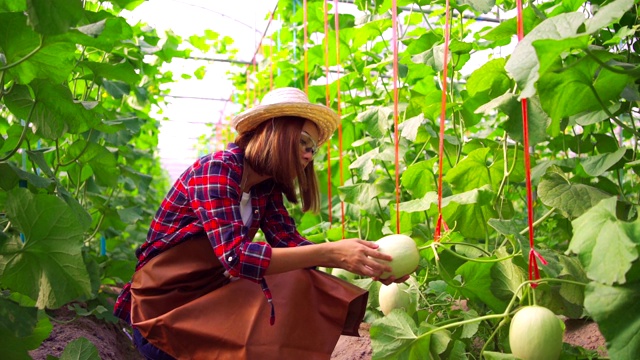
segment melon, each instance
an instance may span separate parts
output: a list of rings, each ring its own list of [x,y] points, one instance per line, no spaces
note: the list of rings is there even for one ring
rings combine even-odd
[[[391,256],[392,260],[389,262],[378,259],[374,259],[381,263],[388,263],[392,269],[392,271],[383,273],[380,277],[382,279],[386,279],[392,275],[397,279],[401,278],[415,271],[419,263],[420,257],[415,241],[411,237],[400,234],[394,234],[379,239],[376,243],[380,252]]]
[[[410,278],[408,282],[402,283],[392,283],[389,285],[382,285],[379,290],[378,297],[380,308],[384,315],[388,315],[393,309],[400,309],[406,312],[410,316],[416,312],[419,294],[417,284],[413,278]]]
[[[525,306],[515,314],[510,324],[509,337],[509,341],[513,355],[523,360],[558,360],[562,350],[564,327],[561,320],[551,311],[545,307],[537,306]]]

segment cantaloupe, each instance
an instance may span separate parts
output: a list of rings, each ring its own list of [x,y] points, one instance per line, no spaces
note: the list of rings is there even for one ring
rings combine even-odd
[[[560,319],[551,311],[545,307],[537,306],[525,306],[515,314],[510,324],[509,337],[509,341],[513,355],[523,360],[558,360],[562,350],[564,327]]]
[[[381,285],[378,296],[380,308],[384,315],[388,315],[393,309],[401,309],[411,316],[416,311],[419,297],[417,282],[412,277],[406,283],[392,283],[389,285]]]
[[[393,234],[380,239],[375,243],[379,246],[378,251],[385,254],[391,255],[392,259],[389,264],[393,271],[383,273],[380,277],[381,279],[385,279],[392,275],[397,279],[402,277],[415,271],[419,263],[420,257],[415,241],[411,237],[400,234]],[[376,261],[383,262],[385,261],[376,259]]]

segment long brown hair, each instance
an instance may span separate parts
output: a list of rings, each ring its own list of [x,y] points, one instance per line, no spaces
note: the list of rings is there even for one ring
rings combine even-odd
[[[319,209],[319,195],[317,178],[314,168],[313,159],[305,168],[300,162],[300,136],[305,120],[297,117],[280,117],[265,121],[252,130],[238,135],[235,141],[236,145],[244,150],[246,163],[255,171],[260,174],[269,176],[280,186],[288,201],[297,204],[296,184],[302,199],[302,211],[312,210],[316,213]]]

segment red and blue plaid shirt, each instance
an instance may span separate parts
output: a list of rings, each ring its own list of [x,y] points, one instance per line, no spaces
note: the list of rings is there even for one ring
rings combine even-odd
[[[242,177],[244,152],[232,142],[226,150],[207,155],[199,159],[183,173],[173,186],[163,201],[152,222],[146,240],[136,251],[138,261],[136,271],[157,255],[197,234],[206,233],[212,245],[215,254],[230,276],[243,278],[260,283],[269,301],[272,297],[264,280],[264,276],[271,260],[271,247],[289,247],[312,244],[299,234],[294,223],[284,205],[282,193],[273,181],[267,180],[253,187],[251,194],[251,204],[253,209],[251,226],[245,226],[240,214],[240,201],[242,194],[240,183]],[[129,282],[124,287],[115,304],[114,314],[130,323],[131,295]],[[249,228],[261,228],[268,243],[262,242],[254,242],[248,238]]]

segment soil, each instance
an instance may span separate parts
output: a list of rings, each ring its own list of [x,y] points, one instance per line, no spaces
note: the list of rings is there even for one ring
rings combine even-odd
[[[101,359],[106,360],[143,360],[133,346],[130,338],[124,330],[124,326],[106,323],[93,317],[81,317],[74,320],[74,315],[72,311],[61,308],[52,314],[59,322],[54,322],[54,327],[50,335],[38,349],[30,352],[31,357],[36,360],[46,360],[47,355],[60,356],[68,343],[80,337],[85,337],[95,345],[99,352]],[[564,341],[570,344],[580,346],[586,349],[598,351],[601,356],[606,356],[605,340],[599,331],[596,323],[590,321],[565,319],[566,329]],[[331,357],[334,360],[368,360],[372,358],[372,350],[369,335],[369,324],[362,323],[360,327],[360,337],[342,336],[339,340]]]

